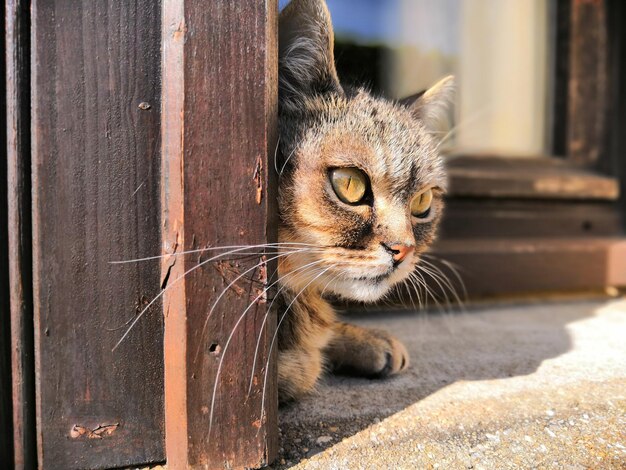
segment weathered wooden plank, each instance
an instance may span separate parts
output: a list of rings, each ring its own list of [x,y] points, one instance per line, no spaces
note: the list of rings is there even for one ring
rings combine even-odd
[[[622,288],[626,287],[626,239],[622,238],[623,239],[615,242],[616,243],[611,244],[608,255],[608,285],[622,287]]]
[[[479,238],[491,238],[556,237],[561,238],[618,236],[622,234],[622,222],[616,201],[588,201],[524,199],[456,198],[451,198],[446,201],[445,214],[441,224],[440,233],[442,239]]]
[[[444,240],[437,243],[432,252],[434,256],[452,263],[457,267],[467,289],[469,297],[474,299],[495,296],[538,294],[545,295],[551,292],[600,291],[612,284],[617,277],[610,274],[609,263],[610,250],[620,240],[612,238],[590,238],[572,239],[538,238],[504,239]],[[449,277],[458,290],[460,286],[448,268],[443,265]],[[430,285],[436,287],[436,282],[429,282]]]
[[[602,170],[619,178],[621,191],[620,206],[624,230],[626,234],[626,158],[626,132],[624,132],[624,122],[626,122],[626,88],[624,84],[626,80],[626,35],[626,3],[620,0],[607,0],[608,57],[609,68],[608,89],[608,95],[610,99],[608,103],[607,118],[608,131],[607,136],[607,152],[600,165]]]
[[[160,2],[141,0],[134,2],[77,2],[69,0],[33,1],[33,262],[38,459],[42,468],[106,468],[164,460],[162,317],[158,308],[151,309],[116,350],[111,352],[124,327],[158,291],[160,275],[159,262],[115,265],[109,262],[160,253],[159,145],[160,115]]]
[[[165,0],[164,5],[164,115],[163,119],[164,245],[170,252],[222,245],[264,244],[275,240],[275,185],[268,156],[273,154],[275,146],[277,91],[277,5],[275,0],[257,1],[203,2],[196,0]],[[176,281],[181,275],[216,253],[166,259],[163,264],[164,277],[169,273],[164,305],[166,320],[165,353],[166,375],[166,415],[168,468],[230,468],[259,467],[273,459],[277,445],[277,395],[275,361],[267,358],[276,323],[272,312],[264,329],[260,328],[268,312],[263,287],[273,267],[254,266],[262,260],[261,254],[244,260],[211,263],[186,275],[184,281]],[[260,334],[260,350],[250,392],[249,387],[256,344]],[[230,282],[234,282],[217,304],[220,295]],[[268,384],[263,382],[267,370]]]
[[[605,151],[607,120],[607,101],[609,97],[607,91],[607,21],[605,0],[572,0],[571,11],[569,62],[567,134],[567,159],[576,164],[587,167],[594,167]]]
[[[7,108],[7,136],[9,235],[9,280],[11,311],[11,342],[12,382],[14,466],[18,469],[36,469],[34,348],[33,341],[32,277],[31,183],[30,124],[30,2],[22,0],[9,0],[6,5]]]
[[[7,165],[5,164],[7,155],[6,134],[6,115],[1,112],[0,117],[0,264],[0,323],[1,327],[0,332],[0,462],[13,462],[13,446],[11,380],[11,338],[9,326],[10,322],[8,240],[7,219],[7,198],[8,194],[7,181]],[[5,84],[6,72],[4,59],[0,64],[0,78],[2,82],[0,86],[0,108],[5,110],[7,101]],[[5,20],[5,11],[0,18],[0,26],[4,32]],[[2,34],[0,38],[0,49],[5,50],[5,38]]]
[[[479,197],[586,200],[616,200],[619,195],[619,183],[617,179],[605,176],[573,165],[569,162],[553,158],[509,158],[469,156],[459,156],[448,159],[448,168],[450,179],[450,194],[456,197]]]
[[[552,66],[550,72],[553,73],[550,92],[552,96],[551,122],[550,129],[552,133],[550,140],[551,144],[549,152],[563,158],[567,152],[568,87],[570,58],[571,0],[557,0],[552,3],[554,10],[554,32],[551,58]]]

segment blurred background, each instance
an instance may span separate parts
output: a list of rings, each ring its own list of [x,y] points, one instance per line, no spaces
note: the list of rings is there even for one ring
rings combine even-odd
[[[624,194],[623,133],[623,98],[624,5],[618,1],[540,0],[327,0],[335,33],[335,56],[339,78],[345,85],[364,86],[380,96],[399,100],[426,89],[448,74],[454,74],[458,85],[455,108],[451,113],[452,132],[443,138],[450,179],[447,212],[434,253],[461,266],[471,297],[584,290],[602,290],[608,285],[625,285],[626,269],[616,264],[619,257],[611,248],[624,234]],[[600,243],[597,256],[586,251],[592,241]],[[280,0],[281,9],[289,2]]]
[[[549,71],[555,67],[556,19],[557,3],[541,0],[328,0],[336,36],[336,58],[340,78],[347,84],[365,85],[376,92],[392,98],[402,98],[427,88],[445,75],[452,74],[458,77],[459,93],[455,120],[459,127],[449,144],[463,153],[504,153],[517,156],[536,156],[544,153],[553,146],[549,130],[553,118],[554,82]],[[281,7],[289,3],[281,0]]]

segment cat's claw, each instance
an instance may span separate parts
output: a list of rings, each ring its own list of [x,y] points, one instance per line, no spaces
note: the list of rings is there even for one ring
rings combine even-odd
[[[325,351],[333,368],[337,372],[377,379],[401,373],[409,367],[409,355],[403,344],[389,333],[383,330],[363,328],[359,326],[343,323],[336,323],[335,328],[336,335],[334,340]]]
[[[385,366],[376,374],[376,378],[383,378],[403,372],[409,367],[409,356],[407,350],[401,342],[392,337],[387,338],[392,351],[385,352]]]
[[[386,363],[384,367],[376,376],[377,377],[383,378],[391,374],[393,369],[393,357],[391,353],[386,353]]]

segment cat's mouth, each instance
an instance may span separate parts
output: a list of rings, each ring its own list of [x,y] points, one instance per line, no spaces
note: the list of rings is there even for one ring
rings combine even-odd
[[[391,287],[406,278],[410,272],[410,267],[408,263],[405,268],[403,262],[402,269],[399,267],[391,267],[382,273],[378,274],[362,275],[348,275],[344,272],[342,277],[336,278],[327,286],[328,290],[343,298],[360,301],[369,302],[376,301],[385,295]]]
[[[386,272],[382,274],[375,276],[365,276],[353,277],[350,279],[354,281],[367,282],[377,284],[386,280],[394,273],[395,269],[391,269]]]
[[[385,271],[379,274],[371,273],[369,274],[349,275],[345,272],[343,277],[345,281],[374,286],[386,285],[390,283],[394,284],[408,275],[411,271],[415,269],[415,263],[405,261],[405,262],[390,265]]]

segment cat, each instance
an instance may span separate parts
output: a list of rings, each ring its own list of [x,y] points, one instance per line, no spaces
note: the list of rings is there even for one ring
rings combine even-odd
[[[385,331],[364,328],[340,321],[330,302],[325,298],[329,295],[355,301],[373,302],[385,296],[392,287],[410,277],[424,252],[434,240],[443,209],[446,176],[436,131],[447,116],[454,92],[454,77],[445,78],[407,105],[372,96],[364,89],[353,89],[342,86],[337,76],[333,54],[334,35],[328,8],[323,0],[292,0],[281,13],[279,19],[279,142],[278,146],[279,192],[279,243],[301,248],[290,252],[279,259],[280,295],[278,345],[279,396],[282,402],[296,399],[312,391],[324,370],[349,372],[367,377],[384,377],[404,372],[409,366],[409,355],[401,342]]]

